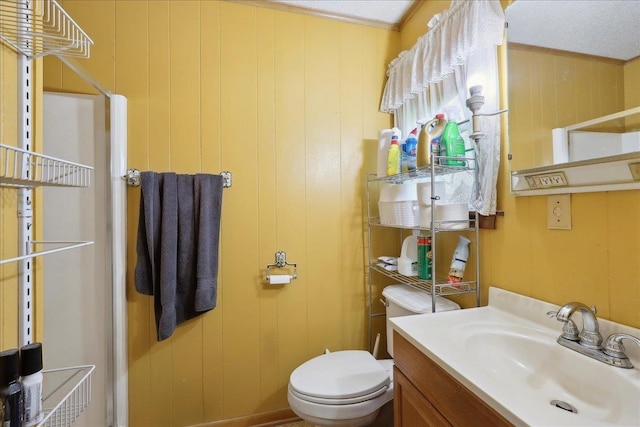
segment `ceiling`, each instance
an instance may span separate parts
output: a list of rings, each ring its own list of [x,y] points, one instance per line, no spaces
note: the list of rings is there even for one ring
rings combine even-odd
[[[518,0],[507,8],[506,15],[509,26],[507,33],[509,42],[519,43],[622,60],[628,60],[640,56],[640,0],[564,0],[542,1]]]
[[[640,56],[640,0],[516,0],[507,10],[509,26],[508,36],[510,41],[527,44],[618,59],[627,60]],[[398,29],[411,14],[422,0],[268,0],[295,11],[316,14],[332,18]],[[589,28],[586,32],[579,29]]]

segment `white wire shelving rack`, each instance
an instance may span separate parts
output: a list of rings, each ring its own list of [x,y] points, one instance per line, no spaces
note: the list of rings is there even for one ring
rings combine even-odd
[[[59,54],[69,57],[88,58],[93,41],[74,21],[55,0],[1,0],[0,5],[0,38],[8,45],[29,59],[34,59],[51,54]]]
[[[68,161],[50,156],[39,154],[0,143],[0,185],[4,186],[23,187],[49,186],[68,187],[89,187],[91,183],[91,174],[94,167]]]
[[[80,366],[43,371],[43,399],[44,417],[36,426],[51,427],[62,427],[71,425],[91,402],[91,376],[96,367],[92,365]]]
[[[32,189],[41,186],[72,187],[88,187],[91,183],[92,167],[36,153],[32,149],[32,120],[33,60],[48,55],[55,55],[62,58],[89,58],[92,41],[87,35],[55,0],[0,0],[0,41],[17,52],[17,137],[15,146],[0,143],[0,187],[17,189],[18,241],[18,256],[0,261],[0,265],[11,262],[18,262],[19,303],[18,308],[18,342],[21,347],[32,342],[32,293],[33,257],[89,245],[94,242],[45,242],[33,240]],[[44,371],[43,396],[44,416],[39,426],[70,426],[91,401],[91,376],[96,366],[88,365]],[[33,252],[34,245],[45,245],[49,244],[64,245],[57,248]]]

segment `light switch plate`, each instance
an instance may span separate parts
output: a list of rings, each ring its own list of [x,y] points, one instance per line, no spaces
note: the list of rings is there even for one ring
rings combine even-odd
[[[553,195],[547,196],[547,223],[548,229],[552,229],[571,230],[572,226],[571,219],[571,194],[562,194],[560,195]]]

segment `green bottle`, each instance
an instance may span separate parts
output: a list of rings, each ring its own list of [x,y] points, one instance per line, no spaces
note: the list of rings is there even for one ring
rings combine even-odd
[[[465,145],[464,140],[461,135],[456,121],[455,120],[455,114],[452,114],[455,111],[451,111],[451,114],[448,112],[447,117],[448,121],[443,132],[441,142],[442,140],[442,145],[445,149],[445,154],[440,154],[449,157],[465,157]],[[446,159],[445,164],[451,166],[464,166],[466,162],[459,160]]]

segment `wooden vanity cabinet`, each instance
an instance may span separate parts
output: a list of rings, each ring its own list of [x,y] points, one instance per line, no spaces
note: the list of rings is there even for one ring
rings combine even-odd
[[[394,427],[401,427],[488,426],[495,427],[514,426],[512,424],[424,354],[403,337],[394,331],[393,343],[394,347]]]

